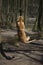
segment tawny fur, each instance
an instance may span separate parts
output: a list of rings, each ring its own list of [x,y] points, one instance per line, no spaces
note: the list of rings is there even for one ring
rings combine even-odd
[[[26,42],[30,40],[30,39],[29,35],[27,38],[25,31],[24,32],[25,28],[24,21],[23,22],[23,17],[21,16],[19,16],[17,22],[18,27],[19,29],[19,33],[18,33],[20,37],[21,41]]]

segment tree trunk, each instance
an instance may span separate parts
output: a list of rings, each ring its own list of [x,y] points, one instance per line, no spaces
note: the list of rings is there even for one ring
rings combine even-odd
[[[33,31],[37,31],[37,32],[41,31],[41,23],[40,25],[42,13],[42,0],[40,0],[39,5],[38,14],[38,18],[37,18],[33,27]]]
[[[40,25],[42,13],[42,0],[40,0],[39,7],[39,11],[38,22],[38,31],[41,31],[41,25]]]

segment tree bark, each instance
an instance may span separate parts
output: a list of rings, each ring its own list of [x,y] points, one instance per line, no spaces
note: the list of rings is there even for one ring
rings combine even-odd
[[[42,10],[42,0],[40,0],[39,7],[39,11],[38,22],[38,30],[41,31],[41,26],[40,22],[41,22]]]

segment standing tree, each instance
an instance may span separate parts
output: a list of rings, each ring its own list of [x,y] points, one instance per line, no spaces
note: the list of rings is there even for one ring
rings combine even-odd
[[[0,0],[0,28],[2,24],[1,18],[2,12],[2,0]]]
[[[42,0],[40,0],[39,7],[39,11],[38,22],[38,31],[41,31],[41,25],[40,25],[42,13]]]
[[[42,10],[42,0],[40,0],[39,5],[38,13],[39,11],[38,17],[35,22],[33,29],[33,31],[39,31],[37,32],[41,31],[41,26],[40,22],[41,22]]]

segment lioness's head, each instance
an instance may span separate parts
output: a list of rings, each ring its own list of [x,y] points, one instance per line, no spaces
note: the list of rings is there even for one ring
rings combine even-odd
[[[19,16],[17,20],[18,21],[24,21],[24,20],[23,16]]]

